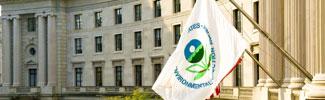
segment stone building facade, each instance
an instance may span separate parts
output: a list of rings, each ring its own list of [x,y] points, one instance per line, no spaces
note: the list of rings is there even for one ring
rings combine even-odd
[[[6,99],[11,98],[16,98],[67,99],[88,99],[101,98],[107,96],[129,94],[136,86],[146,92],[152,92],[151,87],[166,61],[176,47],[179,35],[196,0],[0,0],[2,8],[2,37],[1,41],[2,51],[2,87],[0,87],[0,98]],[[290,100],[302,98],[324,98],[323,79],[324,69],[323,65],[324,49],[323,45],[324,21],[324,1],[320,0],[236,0],[265,30],[271,33],[271,37],[299,61],[315,78],[311,81],[306,81],[304,76],[279,53],[252,25],[228,0],[215,0],[228,18],[251,45],[249,49],[268,69],[282,84],[282,86],[276,86],[251,59],[247,54],[243,55],[244,61],[222,82],[222,92],[218,98],[235,99],[281,99]]]

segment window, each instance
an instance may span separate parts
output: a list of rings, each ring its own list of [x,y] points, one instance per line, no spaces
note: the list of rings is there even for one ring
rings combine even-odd
[[[115,24],[122,24],[122,19],[121,8],[117,8],[116,10],[115,8]]]
[[[161,28],[156,28],[158,29],[154,29],[154,46],[157,47],[161,47]]]
[[[36,30],[36,20],[33,16],[33,18],[28,18],[27,21],[28,19],[27,24],[28,32],[35,32]]]
[[[75,68],[75,86],[79,87],[82,86],[82,68]]]
[[[155,16],[154,14],[155,17],[160,17],[161,15],[161,6],[160,2],[161,4],[160,0],[156,0],[155,2],[154,0],[154,12]]]
[[[157,79],[162,69],[161,64],[154,64],[154,73],[155,77],[154,75],[155,79]]]
[[[31,87],[35,87],[37,83],[37,69],[29,69],[29,86]]]
[[[77,30],[81,29],[81,14],[78,14],[74,16],[75,20],[75,29]]]
[[[135,72],[136,74],[135,76],[136,80],[135,78],[136,82],[135,80],[136,84],[135,82],[136,86],[142,86],[142,66],[140,65],[135,65]]]
[[[75,54],[82,54],[82,38],[76,38],[75,41]]]
[[[254,9],[254,18],[257,23],[259,23],[259,2],[257,1],[255,2],[254,3],[254,7],[253,5]]]
[[[102,18],[101,14],[102,12],[100,10],[99,12],[95,12],[95,27],[101,27],[102,25]]]
[[[174,13],[177,13],[181,11],[181,5],[180,0],[173,0],[174,2],[173,1],[174,7]]]
[[[121,51],[122,49],[122,34],[116,34],[115,37],[115,51]]]
[[[235,28],[240,32],[241,32],[241,15],[238,9],[235,9],[233,12],[233,18],[234,16],[233,20]]]
[[[95,69],[95,73],[96,73],[95,77],[96,81],[95,79],[96,85],[97,86],[102,86],[102,67],[96,67]]]
[[[115,82],[116,86],[122,86],[122,66],[116,66],[115,69]]]
[[[135,16],[135,21],[140,21],[141,19],[141,4],[137,4],[139,5],[135,5],[134,8],[135,12],[134,10]]]
[[[238,64],[235,70],[235,86],[239,87],[240,85],[241,87],[241,64]]]
[[[142,42],[141,38],[142,40],[141,35],[141,31],[137,31],[139,32],[135,32],[135,49],[141,49],[142,47]]]
[[[36,49],[34,48],[30,48],[29,51],[30,55],[34,56],[36,53]]]
[[[95,38],[95,52],[102,52],[102,36],[98,36],[96,37]]]
[[[182,26],[178,25],[174,25],[173,29],[174,27],[174,43],[177,44],[178,44],[178,43],[180,36],[180,30],[181,32],[180,27]]]
[[[260,71],[259,73],[259,66],[256,62],[254,63],[255,67],[256,71],[255,69],[256,73],[255,71],[256,74],[255,79],[256,81],[255,82],[256,86],[258,83]],[[254,54],[254,56],[258,61],[259,59],[259,54]]]

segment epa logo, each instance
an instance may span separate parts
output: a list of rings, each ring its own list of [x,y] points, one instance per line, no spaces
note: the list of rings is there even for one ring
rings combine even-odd
[[[206,87],[212,85],[216,77],[215,73],[217,68],[216,69],[215,60],[215,51],[211,37],[207,27],[199,23],[194,23],[196,24],[192,24],[187,30],[187,34],[183,34],[185,39],[180,42],[185,42],[184,47],[180,47],[184,50],[184,54],[183,58],[185,62],[180,62],[175,68],[174,72],[175,76],[178,81],[178,82],[187,87],[195,89],[198,89]]]

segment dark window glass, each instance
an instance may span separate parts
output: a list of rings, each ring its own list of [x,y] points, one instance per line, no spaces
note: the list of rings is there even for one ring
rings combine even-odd
[[[154,46],[157,47],[161,47],[161,28],[156,28],[158,29],[154,29]]]
[[[256,71],[256,76],[255,79],[256,77],[255,81],[256,79],[255,83],[257,86],[258,83],[260,71],[259,73],[259,66],[255,61],[255,65],[254,63]],[[259,60],[259,54],[256,54],[254,55],[257,60]]]
[[[75,29],[77,30],[81,29],[81,14],[78,14],[74,16],[75,20]]]
[[[36,53],[36,52],[35,48],[30,48],[29,51],[30,54],[34,56]]]
[[[29,69],[29,86],[31,87],[35,87],[37,83],[37,69]]]
[[[122,86],[123,85],[122,82],[122,66],[116,66],[115,69],[115,82],[116,86]]]
[[[82,38],[76,38],[75,41],[75,53],[78,54],[82,54]]]
[[[122,17],[121,8],[117,8],[119,9],[115,9],[115,24],[122,24]]]
[[[95,12],[95,27],[101,27],[102,25],[102,18],[101,13],[103,12],[99,11],[101,12]]]
[[[254,18],[257,23],[259,23],[259,2],[257,1],[255,2],[254,3]]]
[[[177,13],[181,11],[181,5],[180,0],[173,0],[174,2],[173,1],[174,7],[174,13]]]
[[[115,37],[115,51],[121,51],[122,49],[122,34],[116,34]]]
[[[135,71],[136,75],[135,76],[136,80],[135,78],[136,82],[135,80],[136,83],[136,86],[142,86],[142,66],[140,65],[135,65]]]
[[[233,16],[234,18],[233,19],[235,28],[240,32],[241,32],[241,14],[238,9],[235,9],[233,12]]]
[[[193,0],[193,7],[195,5],[196,1],[197,0]]]
[[[154,73],[155,77],[154,75],[155,79],[157,79],[162,69],[162,68],[161,64],[154,64]]]
[[[241,64],[238,64],[235,70],[235,86],[239,87],[240,85],[241,87]]]
[[[98,52],[102,52],[102,36],[99,36],[95,37],[95,51]]]
[[[139,5],[135,5],[134,7],[135,13],[134,11],[135,15],[135,21],[140,21],[141,19],[141,4],[137,4]]]
[[[135,49],[141,49],[142,48],[142,44],[141,31],[137,32],[135,32]]]
[[[181,29],[179,28],[182,26],[178,25],[174,25],[174,43],[177,44],[178,44],[178,43],[180,36]]]
[[[160,2],[161,4],[160,0],[156,0],[155,2],[154,0],[154,11],[155,17],[160,17],[161,15],[161,6]]]
[[[97,67],[95,68],[96,78],[95,76],[96,80],[96,86],[102,86],[102,67]]]
[[[79,87],[82,86],[82,68],[75,68],[75,86]]]
[[[36,20],[33,16],[33,18],[28,18],[27,21],[28,19],[27,24],[28,32],[35,32],[36,30]]]

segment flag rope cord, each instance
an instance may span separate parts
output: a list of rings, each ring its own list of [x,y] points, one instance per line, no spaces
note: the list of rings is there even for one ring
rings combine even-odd
[[[310,80],[312,80],[313,76],[305,69],[304,68],[300,63],[299,65],[299,62],[292,57],[287,51],[282,48],[276,43],[271,38],[269,34],[270,33],[268,33],[262,29],[260,25],[255,22],[252,17],[251,17],[237,4],[234,0],[230,0],[231,3],[237,8],[238,8],[238,10],[242,12],[245,17],[252,23],[254,27],[258,29],[267,39],[268,40],[272,43],[271,44],[275,45],[276,48],[279,49],[280,52],[288,58],[288,60],[294,64],[296,68],[297,68]],[[266,70],[262,70],[265,72],[266,72]],[[271,75],[268,76],[272,77]],[[253,56],[252,58],[254,58]]]
[[[249,52],[246,48],[245,51],[254,61],[255,62],[259,65],[259,66],[272,80],[280,87],[281,86],[280,82],[275,79],[276,78],[272,76],[269,71],[267,71],[266,67],[255,58],[251,52]]]

